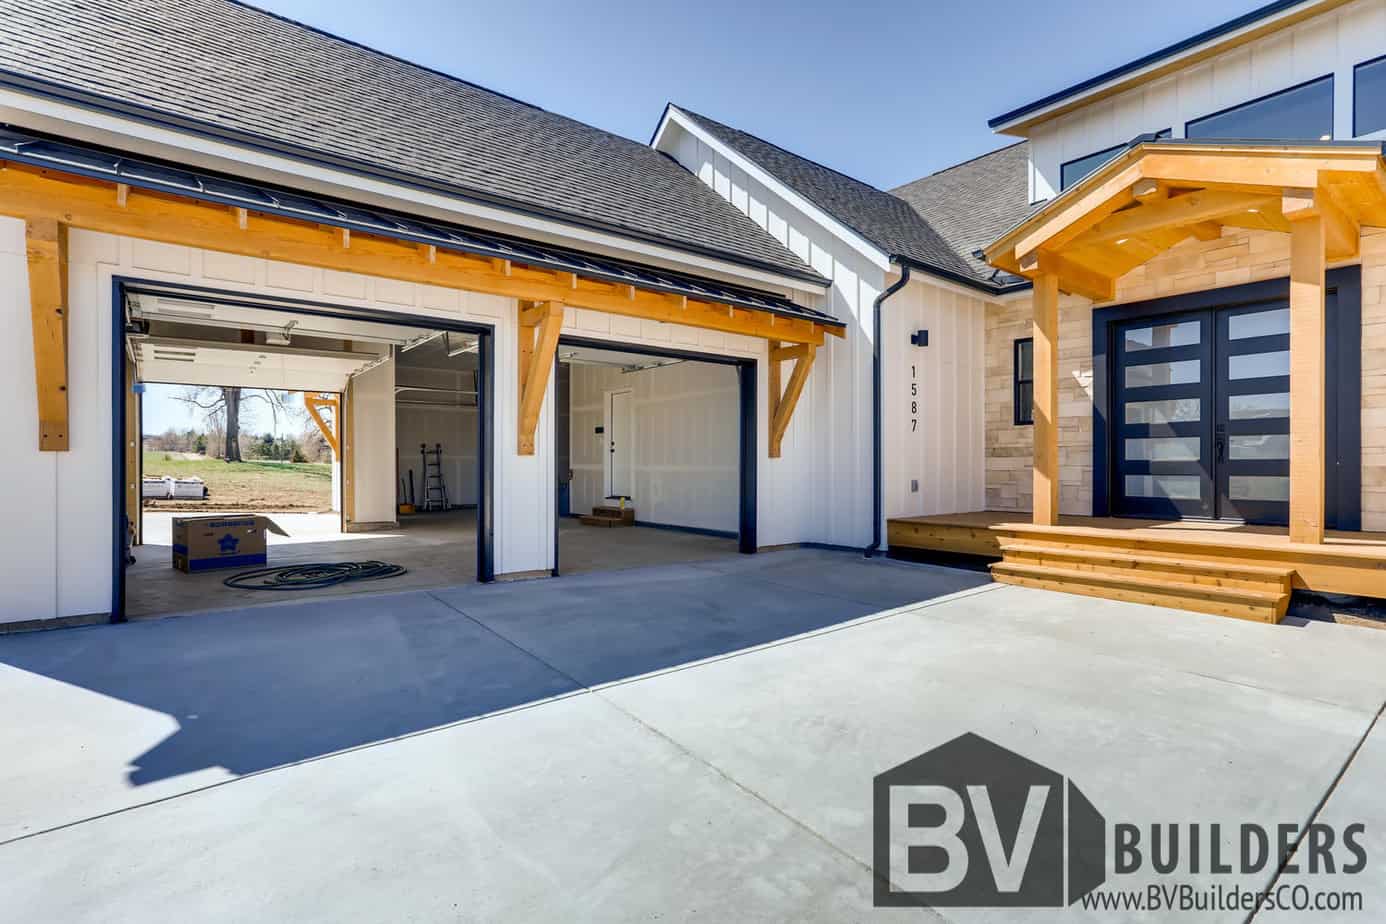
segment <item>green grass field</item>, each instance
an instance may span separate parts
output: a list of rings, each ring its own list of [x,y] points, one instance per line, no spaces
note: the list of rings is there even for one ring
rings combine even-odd
[[[206,510],[252,510],[264,512],[289,511],[323,511],[331,507],[331,465],[327,463],[285,463],[262,461],[231,463],[201,457],[187,458],[181,453],[146,450],[143,454],[143,473],[145,477],[168,476],[178,478],[201,477],[206,483],[211,496],[205,501],[146,501],[147,509]]]

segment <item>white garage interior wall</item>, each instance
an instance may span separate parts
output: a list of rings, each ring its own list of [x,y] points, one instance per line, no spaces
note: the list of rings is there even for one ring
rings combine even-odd
[[[397,523],[395,463],[396,453],[394,392],[396,364],[391,359],[351,378],[347,411],[351,416],[346,447],[353,462],[354,480],[352,487],[355,502],[354,517],[345,525],[348,531]]]
[[[415,501],[421,508],[425,500],[422,443],[432,450],[437,444],[442,446],[442,473],[451,507],[476,506],[479,494],[479,409],[474,406],[458,406],[461,400],[475,401],[475,353],[448,358],[444,349],[430,349],[427,345],[397,355],[395,409],[398,476],[407,486],[412,469]],[[404,386],[422,386],[428,390],[403,390]]]
[[[576,514],[589,513],[594,505],[605,504],[604,457],[608,454],[606,434],[595,431],[604,427],[608,393],[630,389],[633,403],[633,502],[637,522],[737,533],[739,522],[739,452],[740,418],[738,373],[734,366],[694,362],[679,363],[628,373],[617,367],[571,363],[571,511]]]

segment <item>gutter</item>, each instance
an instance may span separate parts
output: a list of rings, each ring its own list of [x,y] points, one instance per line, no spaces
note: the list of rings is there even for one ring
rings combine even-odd
[[[883,291],[873,302],[873,510],[872,543],[863,551],[864,557],[871,558],[879,551],[882,539],[881,526],[883,515],[882,379],[882,311],[885,301],[908,284],[911,278],[911,263],[900,260],[901,278]]]

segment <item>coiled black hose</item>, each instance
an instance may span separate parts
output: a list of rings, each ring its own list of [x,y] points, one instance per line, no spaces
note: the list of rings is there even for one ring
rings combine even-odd
[[[240,589],[287,591],[317,589],[355,581],[369,581],[397,577],[408,572],[403,566],[377,561],[313,563],[265,568],[239,573],[223,580],[225,586]]]

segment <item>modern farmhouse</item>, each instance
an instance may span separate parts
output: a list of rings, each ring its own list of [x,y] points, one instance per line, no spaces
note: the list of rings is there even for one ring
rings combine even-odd
[[[0,539],[0,624],[60,624],[208,607],[231,599],[218,574],[173,573],[167,524],[144,509],[141,399],[150,383],[300,392],[332,450],[336,478],[317,555],[400,558],[421,578],[454,584],[812,544],[879,554],[987,556],[999,581],[1278,622],[1294,589],[1386,596],[1386,0],[1279,0],[1231,22],[998,116],[990,125],[1014,144],[887,192],[733,127],[671,103],[644,145],[236,2],[69,4],[8,4],[0,29],[0,269],[9,327],[0,374],[12,398],[0,413],[12,441],[0,490],[6,509],[27,511]]]

